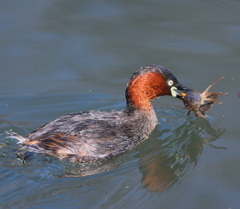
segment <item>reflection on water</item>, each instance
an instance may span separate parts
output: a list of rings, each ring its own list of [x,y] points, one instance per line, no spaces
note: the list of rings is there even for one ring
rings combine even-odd
[[[168,188],[172,187],[173,185],[187,174],[189,174],[189,170],[197,165],[199,157],[201,156],[204,146],[209,145],[209,143],[216,140],[224,133],[224,129],[218,129],[216,130],[212,128],[210,123],[206,120],[196,119],[192,121],[188,121],[180,127],[176,128],[170,136],[163,140],[159,140],[155,145],[155,149],[149,156],[141,160],[146,162],[141,164],[141,170],[143,174],[142,182],[152,191],[157,191],[161,192]]]

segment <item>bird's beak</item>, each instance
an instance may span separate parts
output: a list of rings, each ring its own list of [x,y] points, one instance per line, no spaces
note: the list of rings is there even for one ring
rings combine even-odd
[[[176,85],[171,87],[171,95],[174,97],[181,98],[181,94],[176,91],[179,90],[185,92],[189,91],[193,91],[193,90],[189,88],[182,85],[182,84],[178,84]]]
[[[177,89],[185,92],[189,91],[193,91],[193,90],[189,88],[182,85],[183,84],[179,84],[175,86]]]

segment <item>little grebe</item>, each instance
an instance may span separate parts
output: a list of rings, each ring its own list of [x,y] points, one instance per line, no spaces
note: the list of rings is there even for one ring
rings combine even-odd
[[[94,161],[102,159],[108,159],[125,152],[131,149],[144,140],[147,139],[157,124],[158,120],[150,100],[165,95],[171,95],[174,97],[180,97],[176,90],[187,90],[178,81],[176,77],[167,69],[159,65],[147,65],[134,73],[126,87],[126,110],[109,112],[97,111],[93,111],[73,113],[62,116],[42,126],[25,137],[15,135],[15,138],[23,140],[21,149],[26,149],[31,152],[44,153],[63,159],[72,159],[83,162],[88,161]]]

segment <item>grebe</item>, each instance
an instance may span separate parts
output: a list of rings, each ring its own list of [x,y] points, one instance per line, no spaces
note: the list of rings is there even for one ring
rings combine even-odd
[[[174,97],[180,97],[176,90],[186,90],[187,88],[181,85],[173,74],[168,70],[162,66],[153,64],[143,67],[134,73],[127,84],[126,91],[126,110],[108,112],[100,111],[92,111],[75,113],[71,113],[60,117],[42,126],[25,137],[20,136],[15,134],[14,137],[23,141],[20,150],[24,149],[31,152],[44,153],[63,159],[73,159],[81,162],[94,161],[111,158],[127,151],[131,149],[144,140],[147,139],[157,124],[158,120],[150,100],[165,95],[171,95]]]

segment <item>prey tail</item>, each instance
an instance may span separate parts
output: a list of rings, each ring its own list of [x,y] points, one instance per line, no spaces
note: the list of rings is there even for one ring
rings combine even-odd
[[[7,134],[6,138],[13,138],[18,140],[19,142],[17,143],[22,144],[25,140],[29,139],[27,138],[22,136],[17,134],[17,133],[10,131],[5,131],[6,136]]]

